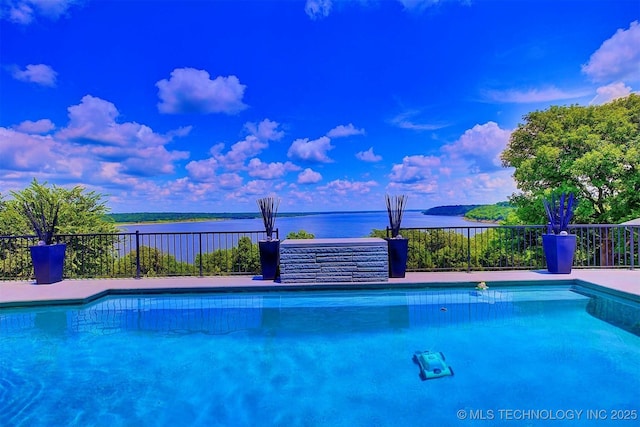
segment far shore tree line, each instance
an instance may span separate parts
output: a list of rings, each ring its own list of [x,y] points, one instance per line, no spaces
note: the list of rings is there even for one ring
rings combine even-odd
[[[542,200],[561,193],[574,193],[578,201],[574,222],[585,224],[615,224],[640,217],[640,95],[632,94],[606,104],[595,106],[553,106],[545,110],[532,112],[524,116],[524,120],[511,135],[508,145],[501,155],[503,166],[515,168],[514,176],[519,192],[511,196],[508,203],[479,207],[470,212],[477,220],[496,219],[507,225],[546,224]],[[17,193],[24,199],[43,192],[60,204],[57,235],[101,234],[99,239],[68,239],[66,269],[70,277],[93,277],[103,274],[105,259],[109,262],[111,276],[131,276],[137,258],[142,259],[141,275],[197,274],[195,268],[208,275],[259,271],[259,253],[256,244],[246,237],[240,238],[235,247],[198,255],[193,264],[178,262],[173,255],[164,254],[156,248],[141,246],[139,257],[134,250],[122,255],[115,247],[118,229],[109,213],[102,195],[79,186],[70,189],[38,182],[35,178],[29,187]],[[435,230],[423,232],[431,235],[415,236],[410,243],[408,269],[425,268],[448,257],[452,265],[469,263],[469,254],[462,255],[455,248],[464,246],[480,248],[473,255],[474,262],[481,266],[497,262],[503,250],[495,246],[506,239],[499,230],[489,230],[468,238],[454,232]],[[0,240],[0,277],[29,277],[32,273],[27,249],[18,246],[17,240],[4,237]],[[0,236],[30,236],[33,232],[16,199],[0,193]],[[537,245],[527,245],[519,255],[523,266],[539,255]],[[302,230],[287,238],[308,238],[313,236]],[[370,235],[383,237],[384,231],[374,229]]]

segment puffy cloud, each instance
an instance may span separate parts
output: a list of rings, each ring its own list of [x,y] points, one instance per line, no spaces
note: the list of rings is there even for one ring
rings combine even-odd
[[[347,125],[340,125],[334,128],[327,133],[328,138],[335,138],[351,136],[356,135],[364,135],[365,133],[364,129],[358,129],[351,123]]]
[[[284,132],[278,129],[279,123],[272,121],[268,119],[265,119],[259,123],[249,122],[244,125],[245,129],[249,130],[249,134],[256,136],[259,139],[265,141],[275,141],[279,140],[284,136]]]
[[[148,126],[130,122],[120,124],[116,122],[119,112],[113,103],[89,95],[82,97],[81,103],[68,108],[70,122],[68,126],[58,132],[56,136],[60,138],[99,145],[106,145],[122,147],[145,147],[162,145],[170,142],[170,137],[155,133]]]
[[[507,103],[537,103],[580,98],[589,94],[589,90],[581,90],[568,91],[559,89],[552,86],[541,89],[517,90],[506,90],[502,91],[496,90],[487,90],[483,92],[484,99],[490,102]]]
[[[621,82],[617,82],[601,87],[596,90],[597,95],[592,99],[591,104],[603,104],[622,97],[626,97],[628,95],[632,92],[631,88],[627,86]]]
[[[54,20],[65,14],[70,6],[77,1],[73,0],[17,0],[19,1],[0,2],[0,17],[15,23],[25,25],[29,24],[35,19],[37,15],[41,15],[47,18]]]
[[[506,148],[511,132],[500,128],[495,122],[487,122],[486,124],[480,125],[476,125],[471,129],[467,130],[456,142],[442,147],[442,151],[447,154],[450,158],[457,159],[465,159],[471,161],[478,171],[487,171],[496,170],[501,168],[500,154]]]
[[[373,147],[371,147],[366,151],[359,152],[354,156],[360,160],[367,162],[378,162],[382,160],[382,156],[374,154],[373,149]]]
[[[591,56],[588,63],[582,66],[582,72],[595,81],[600,82],[623,81],[640,81],[640,37],[640,24],[636,21],[632,21],[628,29],[618,29],[616,33],[609,39],[603,42],[602,44]]]
[[[439,167],[441,162],[440,158],[432,156],[415,155],[413,156],[405,156],[403,159],[402,164],[394,164],[391,172],[389,176],[390,181],[402,183],[413,183],[427,179],[429,179],[433,174],[433,170]]]
[[[182,68],[173,70],[169,79],[160,80],[156,84],[159,90],[158,95],[161,100],[157,107],[161,113],[177,114],[186,113],[221,113],[234,114],[248,108],[242,101],[246,86],[241,84],[236,76],[223,77],[219,76],[212,80],[207,71],[190,68]]]
[[[46,171],[55,172],[57,168],[57,160],[62,158],[60,145],[51,136],[31,135],[14,130],[0,127],[0,157],[2,160],[0,169],[7,171]]]
[[[175,161],[188,158],[189,153],[182,151],[168,151],[164,146],[172,140],[173,135],[163,135],[155,133],[150,127],[133,122],[121,123],[116,122],[119,113],[114,104],[96,97],[85,95],[80,104],[69,107],[69,125],[55,134],[57,140],[74,143],[80,143],[87,151],[87,155],[97,161],[119,162],[122,168],[121,173],[137,176],[149,176],[173,173]],[[183,135],[188,132],[183,128],[172,133]]]
[[[313,20],[317,19],[321,19],[328,16],[331,10],[332,4],[332,0],[307,0],[305,6],[305,13]]]
[[[319,173],[309,168],[307,168],[298,175],[297,183],[302,184],[313,184],[318,182],[322,180],[322,175]]]
[[[19,81],[29,82],[49,87],[55,87],[56,83],[57,73],[50,66],[43,64],[28,64],[24,70],[22,70],[17,67],[13,68],[12,76]]]
[[[251,132],[244,140],[234,143],[226,154],[217,156],[220,165],[230,170],[239,170],[244,168],[244,162],[248,159],[255,156],[268,147],[270,141],[281,139],[284,133],[276,128],[280,125],[276,122],[266,119],[258,124],[252,123],[245,124],[245,128]]]
[[[289,158],[306,162],[319,163],[330,163],[334,161],[328,157],[327,152],[334,148],[331,144],[330,138],[324,136],[310,142],[308,138],[295,140],[290,147],[287,154]]]
[[[16,131],[25,133],[34,134],[45,134],[55,129],[55,126],[51,120],[47,119],[43,119],[36,121],[32,121],[28,120],[24,121],[18,125],[13,127]]]
[[[241,186],[243,181],[242,177],[235,173],[224,173],[219,176],[218,183],[219,187],[226,190],[233,189],[237,188]]]
[[[210,182],[215,180],[216,176],[216,170],[219,166],[216,158],[212,157],[203,160],[193,161],[189,162],[185,167],[190,177],[194,180],[198,182]]]
[[[287,172],[292,171],[299,170],[299,167],[290,162],[283,163],[279,162],[267,163],[263,163],[259,158],[254,158],[249,161],[248,168],[248,173],[250,176],[269,180],[279,178],[285,175]]]

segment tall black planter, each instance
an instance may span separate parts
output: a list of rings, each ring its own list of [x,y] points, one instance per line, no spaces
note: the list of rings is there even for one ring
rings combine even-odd
[[[408,254],[408,239],[404,238],[387,238],[388,246],[389,268],[389,278],[403,278],[405,277]]]
[[[567,274],[571,273],[572,266],[576,247],[576,236],[571,234],[561,235],[549,234],[545,234],[542,236],[543,242],[543,248],[547,264],[547,268],[550,273],[557,274]]]
[[[66,244],[56,244],[54,245],[47,245],[31,246],[30,249],[34,270],[36,280],[36,284],[50,284],[58,282],[63,279],[63,271],[66,247]]]
[[[268,241],[259,241],[259,246],[262,280],[273,280],[277,277],[279,262],[279,252],[280,240],[272,240]]]

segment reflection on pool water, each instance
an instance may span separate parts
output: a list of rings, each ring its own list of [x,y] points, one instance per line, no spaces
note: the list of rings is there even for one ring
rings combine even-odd
[[[640,306],[635,302],[594,294],[588,289],[563,286],[522,286],[484,290],[439,288],[427,290],[283,292],[279,293],[203,294],[109,297],[85,306],[0,310],[0,425],[33,426],[229,425],[238,426],[274,425],[283,426],[492,425],[502,422],[544,425],[552,420],[579,425],[621,423],[610,415],[631,419],[622,425],[631,425],[638,420],[640,379]],[[421,350],[441,351],[456,375],[422,381],[412,355]]]

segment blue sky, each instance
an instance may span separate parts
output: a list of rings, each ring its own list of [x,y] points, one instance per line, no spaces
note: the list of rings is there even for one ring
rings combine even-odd
[[[112,212],[161,211],[228,212],[257,210],[256,199],[273,194],[282,200],[280,211],[383,210],[385,194],[407,194],[409,210],[447,204],[495,203],[516,192],[511,170],[501,167],[499,156],[524,114],[553,105],[599,104],[640,90],[640,5],[638,1],[384,0],[136,1],[0,0],[0,194],[26,187],[33,178],[62,186],[82,185],[105,195]]]

